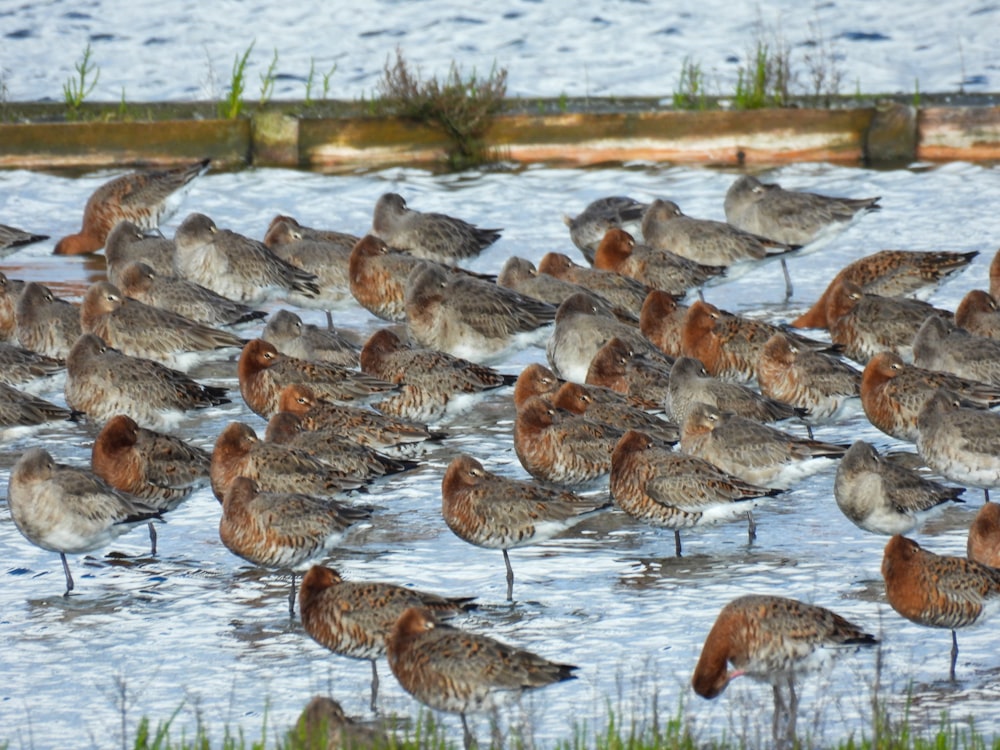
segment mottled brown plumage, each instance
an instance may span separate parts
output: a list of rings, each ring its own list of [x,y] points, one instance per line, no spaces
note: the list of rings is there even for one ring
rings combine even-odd
[[[425,607],[443,619],[457,614],[473,606],[471,598],[448,598],[409,587],[386,582],[345,581],[335,569],[315,564],[302,579],[299,592],[299,610],[304,629],[317,643],[336,654],[371,661],[372,671],[371,710],[376,711],[378,687],[376,660],[386,653],[386,639],[401,614],[410,607]]]

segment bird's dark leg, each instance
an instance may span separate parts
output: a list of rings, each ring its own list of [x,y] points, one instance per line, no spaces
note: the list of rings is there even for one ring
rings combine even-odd
[[[295,609],[296,581],[296,577],[294,571],[291,574],[291,583],[288,600],[289,614],[290,619],[294,619]]]
[[[507,595],[507,601],[512,601],[512,597],[514,576],[509,558],[508,550],[503,548],[503,555],[506,567]]]
[[[955,682],[956,676],[956,666],[958,654],[957,633],[953,628],[952,633],[952,637],[953,643],[951,652],[950,675],[950,680]]]
[[[789,698],[788,714],[785,733],[789,746],[794,746],[796,734],[796,728],[798,699],[791,676],[788,680]]]
[[[151,520],[148,524],[150,543],[151,541],[151,556],[155,556],[157,551],[157,533],[154,525]]]
[[[463,741],[465,750],[471,750],[478,745],[477,744],[468,726],[467,720],[464,712],[460,714],[463,728]]]
[[[372,713],[376,714],[378,713],[376,705],[379,685],[379,680],[377,670],[377,664],[375,659],[371,659],[372,672],[371,695],[371,701],[370,706]]]
[[[785,258],[781,258],[780,260],[783,272],[785,283],[785,302],[788,302],[791,298],[793,294],[793,290],[792,283]]]
[[[747,511],[748,529],[748,544],[752,544],[756,537],[756,524],[751,511]]]
[[[70,593],[74,588],[74,582],[70,571],[65,553],[60,553],[60,555],[64,571],[67,587],[63,597],[68,597]]]
[[[680,533],[678,529],[674,529],[675,543],[675,557],[682,557],[682,551]]]
[[[786,710],[780,687],[778,683],[774,683],[772,687],[774,702],[774,712],[772,720],[772,737],[775,750],[783,750],[784,746],[784,736],[781,731],[782,718]]]

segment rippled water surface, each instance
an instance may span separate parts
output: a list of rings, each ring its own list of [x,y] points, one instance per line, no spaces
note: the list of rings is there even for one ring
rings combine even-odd
[[[516,603],[507,606],[501,553],[469,546],[452,535],[440,517],[440,481],[445,465],[457,452],[471,453],[500,474],[525,478],[512,447],[510,392],[502,390],[476,411],[443,424],[453,436],[424,453],[422,469],[373,485],[369,500],[379,508],[368,527],[351,534],[330,560],[348,579],[391,580],[454,595],[476,595],[483,606],[460,624],[580,667],[579,680],[545,689],[523,702],[526,724],[542,746],[570,736],[574,723],[601,724],[611,710],[628,719],[651,720],[654,701],[669,715],[681,710],[704,737],[749,730],[769,737],[770,690],[739,680],[717,701],[701,701],[687,687],[703,639],[722,604],[747,591],[784,594],[833,608],[884,638],[883,694],[899,709],[910,697],[914,719],[933,726],[943,708],[987,728],[1000,720],[1000,665],[994,629],[962,632],[957,684],[947,682],[949,635],[905,622],[885,604],[879,568],[885,539],[864,533],[841,516],[832,498],[833,467],[813,476],[758,512],[758,540],[748,548],[745,525],[723,525],[685,534],[685,557],[674,559],[672,534],[640,524],[615,511],[589,521],[569,537],[513,552]],[[289,725],[313,693],[330,693],[356,716],[367,711],[369,665],[330,655],[287,618],[285,579],[255,570],[228,552],[217,539],[219,505],[207,488],[197,493],[160,527],[160,554],[150,559],[145,531],[134,531],[114,543],[115,556],[71,557],[78,590],[67,600],[58,556],[33,547],[20,536],[0,498],[0,738],[15,747],[106,747],[119,743],[123,704],[129,733],[141,714],[163,720],[179,709],[173,730],[191,732],[199,716],[217,737],[228,724],[254,733],[266,714],[269,732]],[[722,219],[722,198],[733,173],[636,165],[626,168],[583,171],[533,168],[510,172],[440,176],[400,169],[340,177],[274,169],[209,174],[197,181],[179,213],[163,227],[168,237],[188,210],[207,212],[220,225],[260,238],[274,213],[290,213],[306,224],[365,233],[376,197],[387,190],[401,192],[415,209],[451,212],[486,226],[505,226],[502,239],[470,265],[494,273],[512,253],[534,260],[555,249],[580,259],[560,218],[607,194],[673,198],[690,215]],[[985,287],[998,233],[992,206],[1000,199],[1000,173],[994,168],[957,164],[887,172],[803,164],[768,174],[786,185],[846,195],[882,195],[884,209],[856,224],[823,250],[790,261],[796,294],[785,306],[779,266],[770,263],[705,291],[708,300],[734,310],[786,321],[811,303],[844,263],[883,248],[979,250],[975,264],[936,293],[931,301],[952,309],[968,289]],[[111,172],[76,178],[9,170],[0,174],[0,220],[57,237],[76,230],[85,199]],[[811,679],[803,689],[801,729],[828,741],[858,733],[868,713],[875,655],[863,652],[843,659],[831,675]],[[53,257],[54,239],[7,257],[1,267],[10,276],[45,281],[74,299],[104,272],[101,259]],[[0,447],[0,492],[5,499],[9,468],[27,446],[43,444],[63,462],[87,465],[94,428],[66,423],[8,436]],[[228,361],[195,373],[234,387],[234,404],[187,418],[178,434],[207,448],[227,422],[242,419],[262,431],[265,423],[243,405],[235,388],[235,363]],[[964,554],[966,529],[982,498],[971,490],[967,506],[950,509],[920,535],[921,542],[939,553]],[[881,449],[899,446],[858,416],[817,433],[831,440],[869,439]],[[399,687],[382,662],[382,710],[413,717],[419,707]],[[337,323],[363,340],[382,324],[358,307],[336,313]],[[521,351],[498,365],[509,373],[546,357],[538,348]],[[62,402],[61,382],[41,387],[41,395]],[[322,312],[305,311],[306,321],[323,323]],[[459,739],[457,718],[446,723]]]
[[[226,0],[209,4],[196,2],[140,3],[123,0],[49,0],[0,6],[0,67],[9,97],[14,100],[61,99],[64,86],[89,43],[101,75],[90,98],[108,101],[219,99],[227,89],[234,58],[255,43],[246,71],[246,97],[259,98],[260,81],[277,51],[275,98],[304,98],[311,65],[314,70],[313,97],[321,94],[323,74],[331,71],[329,97],[345,99],[372,96],[386,60],[398,46],[424,74],[445,74],[453,60],[466,71],[487,72],[494,63],[509,70],[509,94],[523,97],[638,95],[671,97],[686,60],[701,67],[708,95],[732,95],[738,76],[758,38],[774,50],[787,47],[797,77],[793,87],[800,93],[811,91],[817,75],[824,76],[823,90],[837,77],[841,93],[997,91],[996,31],[1000,6],[988,0],[894,2],[773,0],[765,3],[734,3],[727,0],[670,3],[612,0],[503,0],[478,6],[453,0],[273,3]]]

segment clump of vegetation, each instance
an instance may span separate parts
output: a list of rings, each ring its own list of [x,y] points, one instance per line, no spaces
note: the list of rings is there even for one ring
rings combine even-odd
[[[751,63],[747,66],[739,68],[734,103],[737,109],[757,109],[771,106],[776,107],[788,106],[790,98],[791,72],[790,53],[787,47],[779,42],[773,47],[759,38],[750,56]]]
[[[844,73],[837,52],[826,38],[818,22],[809,24],[811,37],[806,43],[808,49],[802,57],[808,72],[811,89],[810,93],[817,104],[826,107],[831,106],[831,99],[839,95]]]
[[[273,94],[276,78],[276,69],[279,57],[276,47],[273,53],[272,59],[265,73],[261,74],[260,104],[265,105],[271,98]]]
[[[311,57],[309,73],[305,83],[305,95],[304,100],[305,106],[312,106],[315,100],[313,98],[313,87],[315,83],[316,70],[315,69],[315,60]],[[319,100],[323,101],[329,98],[330,88],[330,81],[337,68],[337,64],[335,62],[328,71],[322,74],[322,85]]]
[[[492,161],[494,156],[486,141],[486,136],[497,114],[501,111],[506,92],[507,70],[493,66],[488,77],[481,79],[474,72],[466,79],[454,63],[443,82],[435,78],[422,81],[418,71],[412,71],[398,48],[394,64],[387,61],[378,89],[382,106],[388,112],[432,125],[444,131],[452,143],[448,152],[448,162],[452,168],[459,169]]]
[[[219,116],[223,119],[236,119],[242,114],[244,107],[244,96],[246,85],[246,68],[249,57],[255,45],[254,40],[242,55],[235,56],[227,93],[220,103],[218,109]]]
[[[94,91],[99,79],[100,69],[92,59],[92,49],[89,42],[85,49],[82,59],[74,65],[76,76],[69,78],[63,86],[63,95],[70,119],[75,119],[79,114],[80,107],[86,98]]]
[[[705,78],[700,63],[693,61],[689,58],[684,59],[677,87],[674,92],[672,99],[674,108],[684,110],[707,110],[707,101],[705,87]]]

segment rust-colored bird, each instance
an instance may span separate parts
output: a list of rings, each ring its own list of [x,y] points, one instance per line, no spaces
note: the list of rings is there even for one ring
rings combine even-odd
[[[608,231],[598,247],[594,259],[595,268],[614,271],[634,279],[644,285],[683,297],[688,290],[702,286],[711,279],[721,277],[725,272],[725,267],[705,265],[677,255],[667,250],[659,250],[643,244],[637,244],[634,238],[622,229],[613,228]]]
[[[302,579],[299,591],[299,610],[304,629],[317,643],[338,655],[370,661],[372,672],[370,709],[376,713],[379,681],[376,660],[386,654],[386,639],[401,614],[410,607],[425,607],[443,619],[473,608],[473,598],[448,598],[409,587],[386,582],[345,581],[338,571],[321,565],[313,565]]]
[[[103,247],[109,233],[121,220],[131,221],[141,229],[156,229],[159,223],[177,208],[181,191],[194,179],[206,171],[210,160],[206,159],[194,164],[168,169],[128,173],[101,185],[89,198],[85,207],[81,231],[63,238],[55,245],[54,254],[69,255],[92,253]]]
[[[494,692],[518,693],[575,678],[575,666],[553,662],[529,652],[509,646],[488,637],[464,631],[439,623],[428,609],[411,607],[404,612],[394,626],[387,640],[387,654],[390,668],[402,687],[418,700],[433,709],[459,713],[462,720],[466,750],[475,744],[466,719],[467,712],[489,709]]]
[[[886,297],[903,297],[926,293],[950,275],[968,266],[979,253],[927,252],[896,250],[883,250],[852,262],[840,270],[817,301],[791,324],[798,328],[828,328],[827,307],[830,296],[842,280],[848,280],[859,286],[866,292]]]
[[[772,729],[775,748],[786,747],[794,743],[798,699],[794,684],[798,677],[821,668],[836,652],[848,647],[876,645],[877,639],[829,609],[782,597],[763,595],[746,595],[733,600],[722,609],[707,637],[692,678],[692,686],[698,695],[711,700],[721,694],[732,679],[744,675],[772,686],[775,707]],[[783,692],[787,690],[787,704]]]
[[[950,629],[952,633],[952,646],[950,668],[950,679],[954,680],[958,653],[957,628],[975,625],[987,616],[987,605],[993,605],[1000,597],[1000,571],[960,557],[941,556],[923,549],[915,541],[896,534],[890,539],[885,548],[882,567],[887,599],[894,610],[907,619],[924,626]]]
[[[863,409],[870,422],[888,435],[912,442],[917,440],[917,420],[921,410],[939,388],[944,388],[957,394],[964,400],[983,408],[989,408],[1000,404],[1000,388],[962,378],[948,373],[929,370],[904,363],[901,357],[891,352],[880,352],[870,360],[863,371],[860,392]]]
[[[971,560],[993,568],[1000,568],[1000,504],[992,502],[986,502],[980,509],[970,526],[967,543],[967,557]]]
[[[222,501],[222,514],[219,524],[219,538],[231,552],[255,565],[290,572],[291,584],[288,601],[289,617],[294,616],[296,571],[307,569],[327,555],[341,540],[350,526],[371,517],[371,508],[344,505],[328,498],[320,499],[307,494],[283,492],[263,492],[255,480],[240,475],[231,483]]]
[[[540,397],[531,397],[517,410],[514,427],[514,448],[522,466],[534,477],[542,481],[571,485],[582,485],[601,478],[609,472],[611,467],[611,452],[623,432],[618,428],[590,421],[586,417],[559,411]]]
[[[251,426],[240,422],[232,422],[219,434],[213,449],[210,466],[210,479],[213,492],[221,503],[233,483],[239,476],[253,479],[264,492],[281,492],[328,496],[360,486],[364,481],[322,462],[304,451],[287,446],[260,440]]]
[[[667,449],[655,443],[647,434],[631,429],[618,441],[613,452],[610,485],[612,494],[620,508],[633,517],[651,524],[674,530],[676,557],[681,555],[680,529],[732,519],[745,513],[748,521],[748,535],[751,542],[755,536],[755,525],[751,514],[752,504],[744,501],[778,495],[781,490],[757,486],[744,481],[699,458]]]
[[[514,577],[507,550],[544,541],[582,521],[585,516],[609,506],[609,502],[583,499],[571,492],[552,490],[533,483],[510,479],[487,471],[480,462],[470,456],[459,455],[449,464],[442,481],[442,515],[449,528],[461,539],[479,547],[502,550],[507,573],[507,600],[512,601]]]
[[[240,391],[248,407],[260,416],[268,418],[279,410],[279,394],[284,387],[291,384],[307,384],[319,397],[337,401],[355,401],[380,393],[398,390],[397,386],[361,372],[328,362],[302,360],[281,354],[274,345],[262,339],[253,339],[244,346],[238,364]]]

